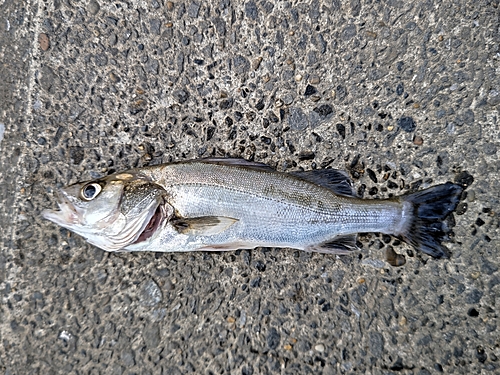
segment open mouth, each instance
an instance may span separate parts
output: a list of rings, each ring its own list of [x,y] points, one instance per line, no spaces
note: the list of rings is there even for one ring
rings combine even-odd
[[[57,194],[59,210],[43,210],[42,215],[44,218],[62,226],[65,226],[77,223],[79,220],[79,216],[76,208],[62,192],[58,190]]]
[[[143,231],[134,243],[139,243],[147,240],[152,237],[161,225],[166,217],[166,214],[164,206],[165,205],[159,204]]]

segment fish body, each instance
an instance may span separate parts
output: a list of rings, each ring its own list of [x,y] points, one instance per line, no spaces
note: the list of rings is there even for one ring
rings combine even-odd
[[[341,254],[356,249],[356,234],[360,232],[378,232],[398,236],[426,253],[438,257],[446,256],[447,252],[441,241],[446,239],[449,231],[444,219],[456,208],[462,189],[459,185],[448,183],[415,194],[383,200],[364,200],[356,197],[350,180],[344,172],[333,170],[299,172],[292,174],[276,172],[264,164],[248,162],[240,159],[202,159],[147,167],[108,176],[104,179],[73,185],[61,190],[60,211],[48,211],[43,214],[46,218],[83,236],[91,243],[107,251],[145,251],[170,252],[203,250],[218,251],[255,248],[260,246],[297,248],[301,250]]]

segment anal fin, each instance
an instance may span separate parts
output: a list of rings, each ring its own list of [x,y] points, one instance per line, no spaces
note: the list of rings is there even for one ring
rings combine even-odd
[[[208,216],[203,217],[191,218],[181,218],[171,221],[171,223],[179,233],[194,235],[206,235],[206,236],[218,234],[226,230],[238,220],[230,217]]]
[[[346,235],[338,236],[329,241],[314,245],[310,246],[304,250],[308,251],[321,253],[332,254],[348,254],[351,252],[359,249],[356,243],[357,235],[355,234]]]

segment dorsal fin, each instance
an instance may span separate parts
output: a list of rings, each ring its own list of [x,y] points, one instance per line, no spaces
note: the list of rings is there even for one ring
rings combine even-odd
[[[211,164],[225,165],[232,166],[239,166],[249,168],[266,171],[275,172],[275,170],[271,167],[266,164],[257,162],[248,161],[244,159],[240,158],[223,158],[211,157],[209,158],[197,159],[196,162],[201,162]]]
[[[356,197],[356,192],[354,191],[352,181],[346,172],[344,171],[333,169],[325,169],[321,170],[316,170],[293,172],[291,174],[297,177],[327,188],[333,190],[335,193],[340,195]]]
[[[340,195],[356,197],[356,192],[354,191],[352,182],[349,176],[345,171],[333,169],[325,169],[321,170],[315,170],[295,172],[289,173],[292,175],[327,188],[333,190],[335,193]],[[273,168],[263,163],[247,161],[247,160],[239,158],[223,158],[211,157],[195,160],[198,162],[213,164],[235,166],[239,166],[263,171],[276,172]]]

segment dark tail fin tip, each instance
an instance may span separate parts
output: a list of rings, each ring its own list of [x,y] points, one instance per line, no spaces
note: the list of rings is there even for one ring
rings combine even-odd
[[[448,182],[409,195],[404,198],[404,201],[411,203],[411,210],[413,214],[408,224],[401,235],[405,241],[409,243],[419,250],[427,254],[437,258],[446,258],[450,256],[447,248],[440,243],[449,239],[449,235],[454,221],[446,219],[456,208],[460,200],[464,187],[458,184]]]

